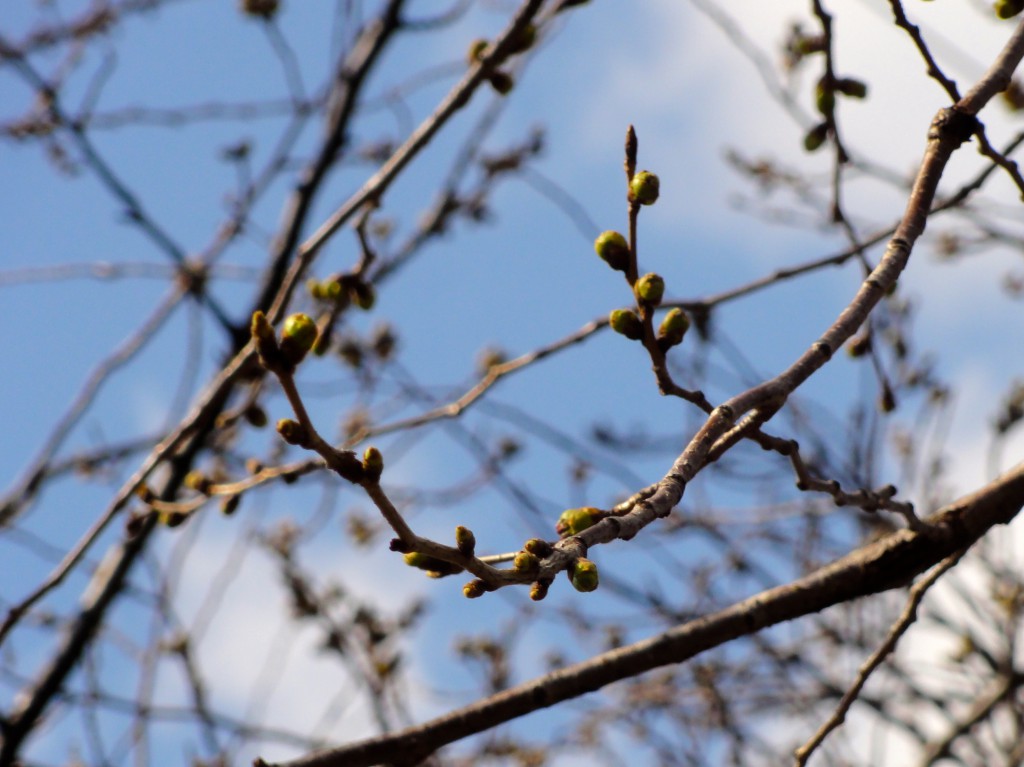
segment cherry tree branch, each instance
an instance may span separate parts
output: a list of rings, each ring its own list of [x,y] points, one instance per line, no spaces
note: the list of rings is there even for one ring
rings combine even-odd
[[[256,767],[369,767],[376,764],[413,765],[443,746],[525,715],[595,691],[614,682],[628,679],[662,666],[683,662],[705,651],[780,623],[813,614],[829,607],[906,585],[918,574],[971,545],[995,525],[1009,523],[1024,506],[1024,462],[982,488],[951,503],[927,519],[926,531],[901,530],[859,549],[795,581],[762,592],[725,609],[688,622],[649,639],[605,653],[522,684],[418,726],[274,765],[257,759]]]

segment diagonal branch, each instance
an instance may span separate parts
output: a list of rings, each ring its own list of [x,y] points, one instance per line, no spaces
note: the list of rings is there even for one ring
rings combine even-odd
[[[929,527],[923,532],[903,530],[861,548],[793,582],[769,589],[720,611],[683,624],[653,638],[622,647],[517,686],[416,727],[280,763],[279,767],[366,767],[379,764],[412,765],[446,745],[533,712],[591,693],[609,684],[630,678],[662,666],[683,662],[707,650],[789,620],[816,613],[832,606],[902,586],[945,558],[972,545],[994,525],[1009,523],[1024,506],[1024,462],[983,488],[944,507],[928,519]],[[258,767],[271,767],[258,760]]]

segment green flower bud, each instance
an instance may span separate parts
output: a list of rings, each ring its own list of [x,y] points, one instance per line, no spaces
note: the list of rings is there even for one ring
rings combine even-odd
[[[232,494],[223,498],[220,505],[220,511],[225,516],[230,516],[234,514],[240,505],[241,498],[241,494]]]
[[[266,413],[263,408],[256,404],[252,404],[244,411],[243,416],[249,424],[256,428],[264,428],[268,422],[268,418]]]
[[[533,554],[542,559],[550,556],[553,551],[553,547],[546,541],[539,538],[529,539],[524,545],[523,549]]]
[[[619,333],[632,340],[638,340],[642,338],[643,334],[642,324],[639,318],[632,310],[613,310],[609,315],[609,324],[615,332]]]
[[[342,283],[336,279],[331,280],[323,283],[323,291],[325,300],[337,301],[342,295]]]
[[[540,601],[544,599],[549,591],[550,581],[537,581],[532,584],[529,594],[531,600],[536,601]]]
[[[806,151],[813,152],[822,147],[828,138],[828,123],[822,122],[811,129],[804,137],[803,144]]]
[[[835,102],[835,95],[834,84],[826,81],[824,78],[817,83],[815,96],[816,106],[818,112],[827,117],[834,112]]]
[[[322,299],[326,298],[324,287],[324,283],[322,283],[318,280],[314,278],[310,278],[306,283],[307,290],[312,298],[317,299]]]
[[[585,558],[579,558],[574,564],[571,571],[571,581],[574,588],[578,591],[585,593],[594,591],[598,588],[599,582],[599,576],[597,567],[595,563]]]
[[[661,323],[658,331],[659,337],[665,347],[663,351],[682,342],[683,339],[690,326],[690,321],[684,310],[677,308],[673,308],[666,314]]]
[[[135,489],[135,494],[143,504],[151,504],[156,500],[156,496],[153,490],[147,484],[141,484]]]
[[[600,510],[593,507],[583,507],[563,511],[558,520],[555,527],[556,533],[563,538],[579,533],[595,524],[600,519]]]
[[[464,596],[470,599],[480,598],[486,591],[485,583],[480,580],[475,580],[464,584],[463,591]]]
[[[1024,10],[1024,0],[996,0],[994,7],[997,17],[1004,20],[1012,18]]]
[[[648,171],[642,171],[634,175],[629,185],[629,193],[628,198],[630,202],[636,202],[642,205],[651,205],[658,199],[660,191],[660,180],[658,176]]]
[[[511,91],[514,86],[514,81],[510,74],[503,71],[497,70],[490,74],[488,79],[493,89],[501,95],[506,95]]]
[[[292,365],[296,365],[301,362],[317,340],[318,330],[314,321],[304,313],[297,313],[289,316],[285,321],[283,326],[280,344],[280,351],[285,360]]]
[[[515,571],[519,573],[532,573],[539,570],[540,561],[536,555],[530,552],[524,550],[517,553],[513,563]]]
[[[476,541],[475,536],[471,530],[463,526],[456,526],[455,535],[456,546],[461,553],[467,556],[474,556]]]
[[[517,54],[525,51],[532,47],[536,39],[536,27],[532,24],[528,24],[520,32],[513,42],[513,46],[510,51],[511,54]]]
[[[417,569],[425,569],[428,563],[431,558],[426,555],[419,552],[410,552],[403,555],[403,559],[406,564]]]
[[[161,523],[170,528],[178,527],[186,521],[189,515],[186,511],[175,510],[173,511],[160,511],[158,518]]]
[[[847,351],[850,357],[857,358],[864,356],[872,348],[872,338],[870,333],[864,333],[853,338],[847,346]]]
[[[276,370],[282,367],[283,361],[273,328],[262,311],[255,311],[252,317],[251,326],[251,335],[254,341],[262,365],[268,370]]]
[[[625,272],[629,267],[630,253],[628,243],[623,235],[616,231],[609,230],[601,233],[594,242],[595,251],[612,269]]]
[[[276,430],[287,443],[303,447],[307,446],[308,440],[308,435],[305,428],[299,423],[291,419],[280,419],[276,425]]]
[[[375,289],[369,284],[358,280],[351,283],[349,287],[350,296],[355,304],[365,311],[372,309],[375,304],[376,296]]]
[[[370,446],[364,452],[362,463],[362,467],[365,478],[371,482],[378,482],[384,467],[384,462],[381,452],[376,447]]]
[[[188,488],[196,491],[202,494],[208,494],[212,483],[211,479],[205,475],[200,469],[195,469],[187,473],[183,481],[184,486]]]
[[[665,285],[663,278],[659,274],[649,273],[639,278],[634,285],[634,291],[638,301],[644,302],[653,306],[657,306],[661,301],[664,293]]]
[[[861,99],[867,98],[868,86],[862,81],[852,78],[840,78],[835,85],[836,89],[844,95],[852,98]]]
[[[459,566],[431,556],[417,552],[411,552],[403,555],[404,562],[408,565],[424,571],[430,577],[438,578],[461,572],[463,568]]]
[[[472,66],[482,59],[485,52],[489,44],[488,40],[479,37],[471,42],[466,55],[468,64]]]

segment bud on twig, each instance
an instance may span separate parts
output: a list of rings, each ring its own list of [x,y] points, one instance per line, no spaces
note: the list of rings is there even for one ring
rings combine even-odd
[[[660,180],[658,176],[648,171],[642,171],[633,176],[630,182],[628,198],[630,202],[635,202],[645,206],[654,204],[658,198],[660,193]]]
[[[636,282],[634,287],[634,291],[638,301],[653,306],[659,305],[664,295],[665,284],[663,279],[660,275],[652,273],[648,273],[639,278]]]
[[[558,520],[555,529],[559,536],[564,538],[579,533],[595,524],[599,520],[600,510],[593,507],[583,507],[563,511]]]
[[[571,581],[573,586],[576,590],[584,593],[591,592],[597,589],[599,584],[599,576],[596,564],[590,560],[580,557],[574,564],[571,571]]]
[[[474,556],[476,541],[475,536],[472,531],[462,525],[456,527],[455,534],[456,548],[463,554],[467,556]]]
[[[378,482],[384,467],[384,462],[381,452],[376,447],[370,446],[364,452],[362,464],[364,477],[371,482]]]
[[[632,340],[638,340],[642,338],[643,332],[641,321],[632,310],[613,310],[609,315],[609,323],[614,331]]]
[[[613,270],[625,272],[628,268],[630,255],[628,243],[621,233],[609,230],[601,233],[594,242],[595,251]]]

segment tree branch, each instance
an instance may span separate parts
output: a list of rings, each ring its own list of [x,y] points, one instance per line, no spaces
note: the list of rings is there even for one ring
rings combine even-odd
[[[1024,506],[1024,462],[983,488],[946,506],[927,519],[929,526],[923,533],[903,530],[861,548],[793,582],[769,589],[720,611],[686,623],[650,639],[626,646],[535,679],[416,727],[280,763],[277,767],[368,767],[379,764],[412,765],[446,745],[533,712],[597,690],[605,686],[666,665],[683,662],[707,650],[774,625],[814,613],[857,598],[903,586],[919,574],[949,556],[972,545],[994,525],[1009,523]],[[257,767],[273,767],[258,759]]]

